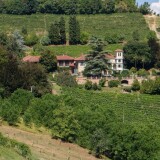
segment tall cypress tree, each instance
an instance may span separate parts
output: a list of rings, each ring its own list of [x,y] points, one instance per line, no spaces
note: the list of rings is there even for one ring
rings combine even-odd
[[[61,44],[66,44],[66,34],[65,25],[65,21],[63,17],[60,18],[59,26],[60,34],[60,38]]]
[[[55,45],[60,44],[61,38],[60,40],[60,35],[59,22],[58,24],[56,20],[55,22],[51,24],[48,33],[49,31],[49,37],[51,41],[51,44],[57,44]]]
[[[76,18],[75,16],[70,16],[69,23],[69,41],[71,45],[78,44],[80,43],[80,27],[79,23]]]

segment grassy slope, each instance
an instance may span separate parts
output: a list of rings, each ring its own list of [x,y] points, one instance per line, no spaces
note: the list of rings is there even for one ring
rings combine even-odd
[[[79,15],[77,16],[81,26],[81,30],[90,34],[90,36],[93,35],[103,38],[107,35],[109,34],[114,35],[115,33],[119,35],[121,34],[126,36],[126,40],[130,40],[132,37],[133,30],[134,31],[138,29],[141,36],[140,36],[142,40],[145,40],[147,36],[149,29],[142,15],[138,13],[128,13],[122,14],[124,13],[119,14],[103,15]],[[44,33],[48,28],[51,23],[55,20],[59,20],[60,16],[61,15],[43,14],[37,14],[24,16],[18,15],[12,15],[0,14],[0,31],[7,31],[8,33],[15,30],[16,29],[21,30],[22,26],[26,26],[27,27],[29,32],[35,32],[41,35],[45,34]],[[89,46],[50,46],[52,47],[48,47],[55,52],[57,54],[67,54],[71,56],[77,57],[83,53],[87,53],[90,48]],[[104,49],[111,52],[112,52],[118,48],[120,49],[123,48],[123,44],[116,44],[114,45],[109,45]],[[69,17],[70,16],[64,16],[67,21],[68,21]]]
[[[52,46],[46,47],[53,51],[56,55],[60,55],[65,54],[75,57],[79,56],[83,54],[87,54],[89,50],[91,50],[90,46],[86,45],[75,45],[71,46]],[[123,45],[121,44],[111,44],[113,45],[108,45],[105,47],[105,51],[108,51],[112,53],[114,51],[118,48],[118,49],[122,49],[123,47]]]
[[[0,160],[24,160],[24,158],[17,153],[11,149],[7,148],[1,146],[0,149]]]
[[[101,15],[79,15],[77,16],[81,26],[82,31],[88,32],[90,35],[101,36],[99,37],[104,37],[108,34],[116,34],[114,33],[126,35],[125,36],[127,40],[131,39],[133,31],[138,29],[141,35],[140,37],[144,40],[146,37],[148,31],[148,27],[142,15],[138,13],[125,13],[127,14],[120,13],[122,14]],[[43,14],[37,14],[25,16],[15,15],[10,15],[0,14],[0,30],[8,31],[12,31],[16,29],[20,29],[23,27],[21,26],[26,26],[28,28],[29,32],[34,32],[43,33],[49,26],[54,20],[58,20],[60,17],[60,15],[56,15],[48,14],[47,15]],[[69,16],[64,16],[67,21],[68,21]]]
[[[64,143],[58,140],[51,139],[51,138],[48,134],[44,133],[37,133],[37,130],[27,131],[22,130],[17,128],[6,126],[2,126],[0,127],[0,131],[3,135],[7,135],[11,138],[15,138],[14,139],[20,142],[26,143],[29,146],[34,157],[37,157],[33,160],[38,160],[42,159],[49,160],[68,160],[66,159],[75,160],[99,160],[93,156],[89,154],[88,155],[88,150],[82,148],[77,145],[69,143]],[[6,160],[13,160],[11,159],[3,159]],[[14,160],[19,160],[18,158]],[[31,132],[34,131],[34,133]],[[1,160],[1,156],[0,159]]]

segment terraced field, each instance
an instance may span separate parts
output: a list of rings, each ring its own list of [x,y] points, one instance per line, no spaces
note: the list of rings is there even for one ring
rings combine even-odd
[[[149,29],[146,23],[144,18],[141,14],[137,13],[124,13],[126,14],[120,13],[122,14],[101,15],[78,15],[77,17],[80,23],[81,29],[83,32],[87,32],[91,35],[93,35],[104,38],[108,34],[112,35],[116,34],[120,35],[120,34],[124,35],[126,40],[130,40],[132,37],[133,30],[134,31],[138,29],[140,34],[141,39],[144,40],[146,39]],[[10,32],[16,29],[17,29],[21,30],[22,26],[26,26],[27,27],[29,32],[35,32],[39,34],[43,34],[48,28],[51,23],[55,20],[59,19],[61,15],[43,14],[36,14],[23,16],[19,15],[12,15],[0,14],[0,31],[5,31]],[[68,22],[69,16],[64,16],[67,22]],[[68,25],[66,28],[68,29]]]

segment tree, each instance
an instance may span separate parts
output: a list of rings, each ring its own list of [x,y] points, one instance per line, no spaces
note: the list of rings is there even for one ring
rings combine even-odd
[[[128,123],[118,124],[115,126],[113,127],[112,125],[112,131],[110,131],[109,138],[110,140],[108,146],[110,151],[112,155],[112,159],[126,160],[135,160],[138,156],[138,160],[144,160],[157,159],[156,157],[158,153],[160,147],[158,131],[155,125],[149,123],[148,125],[139,122],[137,123]]]
[[[55,55],[53,54],[48,50],[49,51],[45,51],[42,55],[40,59],[40,62],[43,66],[44,64],[44,66],[48,72],[52,72],[56,70],[57,68],[57,64]]]
[[[17,108],[19,107],[17,105],[13,105],[13,104],[6,100],[7,101],[5,101],[1,104],[0,108],[1,112],[0,110],[0,116],[4,118],[3,119],[9,123],[9,125],[16,125],[16,124],[19,120],[20,116],[20,112]]]
[[[75,78],[76,77],[73,77],[68,71],[65,71],[61,72],[56,75],[55,76],[55,80],[58,85],[66,87],[76,87],[77,86],[77,82]]]
[[[20,34],[16,29],[13,33],[13,37],[16,43],[17,43],[17,47],[19,50],[20,51],[25,49],[24,42],[24,37],[21,35]]]
[[[60,32],[59,25],[57,21],[55,21],[55,22],[51,24],[48,33],[49,31],[49,37],[51,41],[51,44],[56,44],[54,45],[60,44]]]
[[[103,48],[105,44],[104,43],[102,40],[95,37],[94,37],[90,40],[90,44],[92,49],[86,57],[87,60],[86,65],[86,66],[83,73],[85,77],[86,76],[100,76],[102,75],[102,71],[105,71],[107,67],[106,62],[107,64],[107,61],[104,54],[103,53]]]
[[[51,41],[48,36],[43,36],[40,40],[40,44],[43,44],[41,45],[46,46],[50,44],[51,42]]]
[[[70,16],[69,23],[69,42],[71,45],[80,44],[80,27],[79,23],[76,18],[76,16]]]
[[[115,11],[115,1],[113,0],[108,0],[106,4],[105,5],[104,13],[105,12],[108,14],[114,13]]]
[[[33,98],[33,94],[29,91],[22,89],[17,89],[17,90],[13,92],[15,93],[12,93],[9,99],[12,104],[13,105],[17,105],[17,108],[16,108],[21,114],[25,114],[24,113],[27,109],[29,106],[30,102]]]
[[[128,68],[130,68],[134,66],[136,68],[142,68],[140,67],[144,66],[144,55],[145,57],[145,65],[146,63],[148,68],[151,63],[151,60],[150,60],[152,56],[150,50],[150,48],[146,42],[142,42],[133,41],[129,42],[125,45],[123,49],[125,54],[126,63]]]
[[[141,5],[139,9],[142,14],[147,15],[145,14],[150,14],[151,13],[150,4],[147,2],[143,2],[145,3]]]
[[[135,91],[139,91],[140,89],[140,84],[138,80],[136,78],[133,82],[132,86],[132,90]]]
[[[65,24],[65,20],[62,16],[60,19],[59,25],[60,31],[60,38],[61,44],[66,44],[66,33]]]
[[[58,138],[64,141],[73,142],[76,140],[78,131],[80,129],[80,125],[79,124],[75,113],[72,108],[63,106],[64,107],[60,107],[60,108],[53,111],[53,116],[54,118],[52,122],[52,137],[54,138]]]

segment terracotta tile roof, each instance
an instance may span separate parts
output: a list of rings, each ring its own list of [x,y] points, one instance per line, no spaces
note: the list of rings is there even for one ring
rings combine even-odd
[[[60,56],[56,56],[57,60],[74,60],[74,58],[67,55],[58,55]]]
[[[79,57],[75,58],[75,61],[85,61],[86,59],[86,55],[82,55]]]
[[[112,54],[105,54],[106,59],[115,59],[115,56]]]
[[[123,52],[123,50],[122,49],[119,49],[115,50],[115,52]]]
[[[21,60],[24,62],[38,63],[40,60],[40,56],[33,56],[29,55],[25,57]]]

